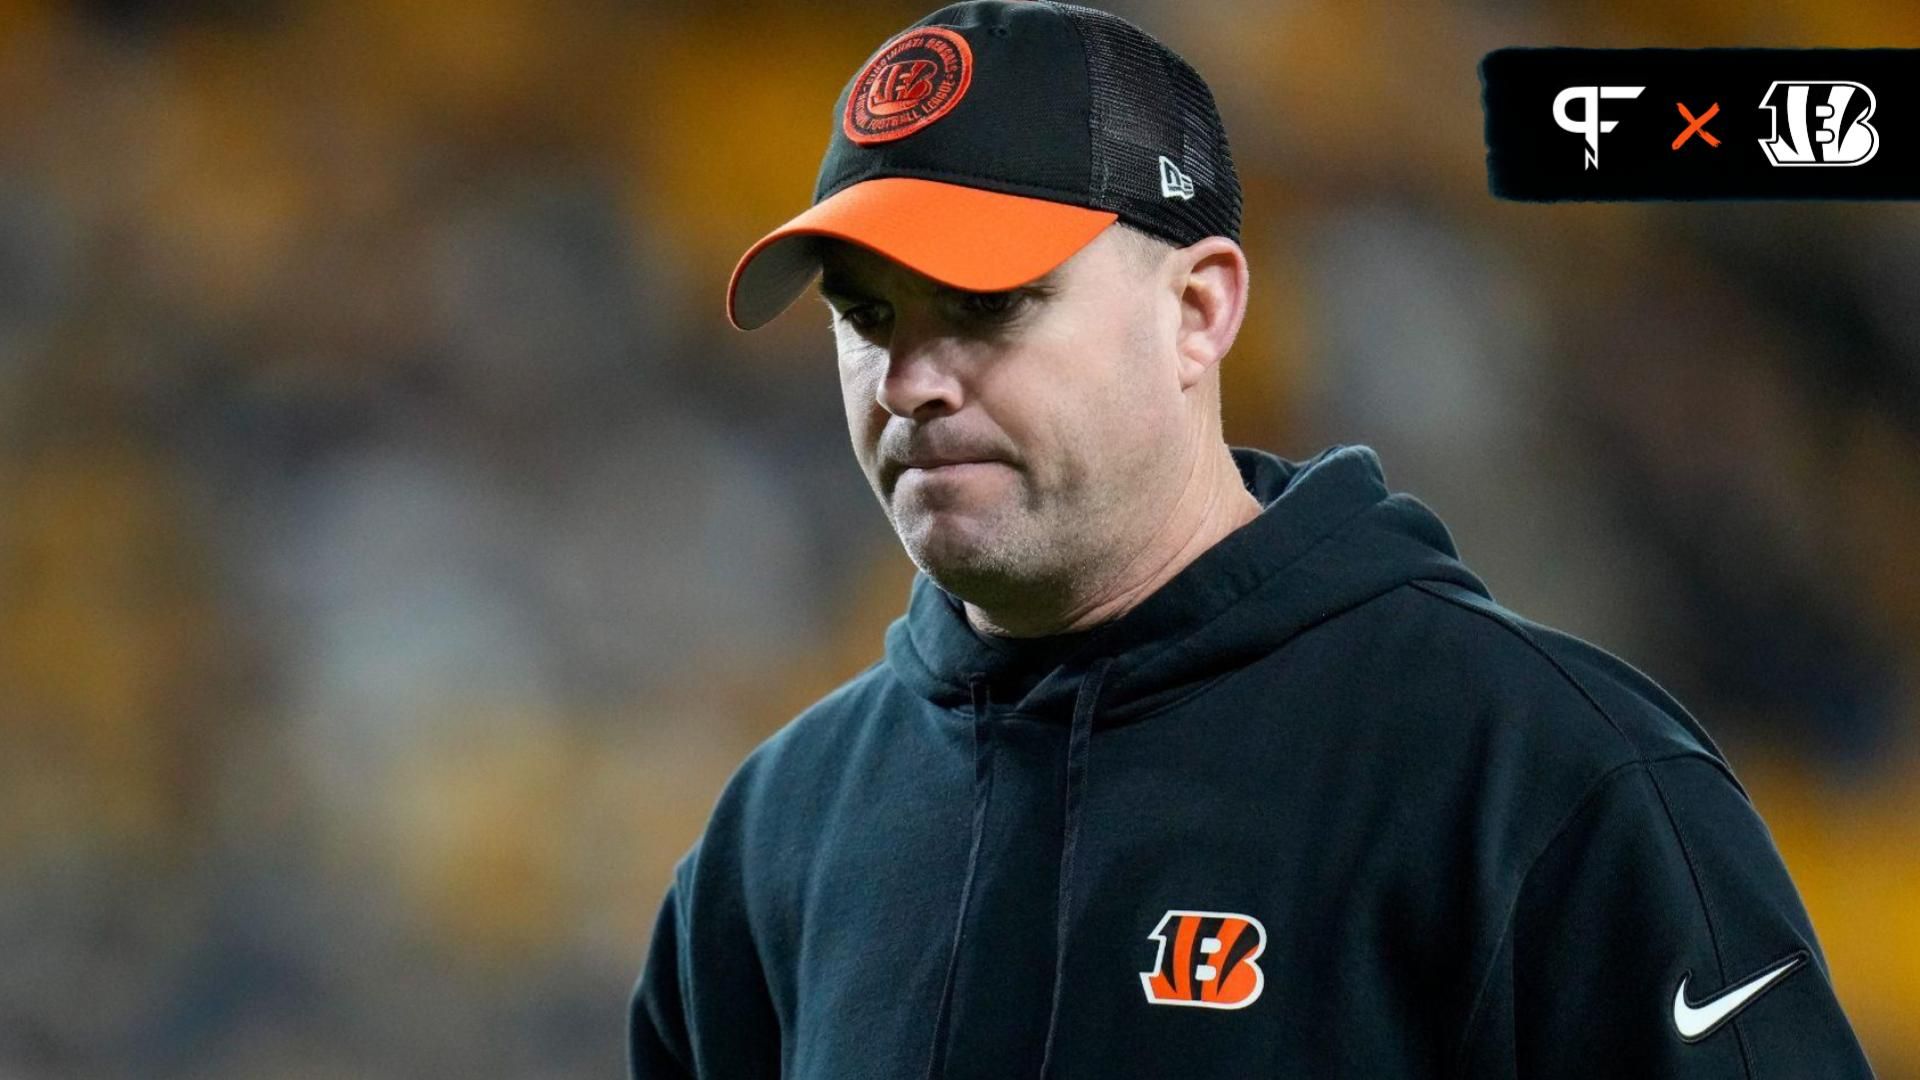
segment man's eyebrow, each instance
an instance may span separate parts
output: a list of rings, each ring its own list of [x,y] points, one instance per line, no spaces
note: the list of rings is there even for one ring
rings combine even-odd
[[[1003,289],[983,290],[969,290],[936,283],[936,291],[945,295],[963,295],[981,293],[1013,293],[1025,290],[1035,290],[1046,291],[1055,286],[1063,275],[1062,266],[1057,266],[1044,275]]]
[[[876,299],[849,278],[829,270],[821,273],[818,289],[822,297],[831,300],[857,301]],[[997,292],[1012,292],[1028,288],[1045,289],[1050,288],[1056,284],[1061,275],[1061,267],[1056,267],[1044,275],[1031,281],[1003,290],[989,290]],[[976,291],[963,289],[936,282],[934,291],[941,295],[967,294]]]
[[[822,273],[819,284],[819,291],[823,298],[830,300],[869,300],[874,299],[849,278],[829,270]]]

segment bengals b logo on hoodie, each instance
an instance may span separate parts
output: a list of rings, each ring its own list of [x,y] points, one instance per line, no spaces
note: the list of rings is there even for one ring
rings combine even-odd
[[[1266,937],[1263,925],[1254,917],[1239,913],[1169,909],[1149,936],[1160,943],[1153,971],[1139,973],[1149,1003],[1238,1010],[1254,1002],[1264,986],[1264,973],[1255,961],[1265,949]]]

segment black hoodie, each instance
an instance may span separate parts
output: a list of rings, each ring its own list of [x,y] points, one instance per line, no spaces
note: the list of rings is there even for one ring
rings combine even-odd
[[[1389,493],[1371,449],[1337,445],[1302,463],[1234,447],[1243,482],[1265,508],[1124,616],[1088,631],[1042,639],[985,639],[954,598],[921,574],[877,661],[760,744],[723,789],[702,837],[677,865],[632,1002],[629,1055],[635,1077],[921,1080],[1150,1077],[1855,1077],[1872,1075],[1830,987],[1824,955],[1768,833],[1718,749],[1691,716],[1643,674],[1603,650],[1507,612],[1459,560],[1444,524],[1413,496]]]

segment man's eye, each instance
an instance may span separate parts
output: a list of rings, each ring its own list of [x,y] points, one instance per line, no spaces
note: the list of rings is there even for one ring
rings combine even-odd
[[[857,330],[863,331],[872,329],[884,321],[884,317],[875,305],[862,305],[848,309],[841,317]]]
[[[988,317],[1004,317],[1018,311],[1026,297],[1018,291],[1011,291],[970,293],[963,300],[962,307],[971,314]]]

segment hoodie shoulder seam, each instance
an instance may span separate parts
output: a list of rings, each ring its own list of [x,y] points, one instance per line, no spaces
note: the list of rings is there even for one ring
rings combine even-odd
[[[1578,676],[1571,672],[1524,628],[1496,612],[1465,602],[1434,587],[1430,580],[1418,579],[1407,583],[1442,601],[1494,624],[1515,637],[1556,672],[1616,734],[1631,752],[1633,761],[1647,762],[1645,750],[1621,725]]]
[[[1678,843],[1705,916],[1717,963],[1720,962],[1718,938],[1713,934],[1711,914],[1706,912],[1706,903],[1693,858],[1673,818],[1671,805],[1653,767],[1667,762],[1690,759],[1713,761],[1697,750],[1681,750],[1649,758],[1637,757],[1611,765],[1591,780],[1556,823],[1539,849],[1526,859],[1525,866],[1516,879],[1484,971],[1475,981],[1475,991],[1454,1057],[1453,1075],[1464,1076],[1476,1029],[1480,1024],[1499,954],[1510,945],[1521,900],[1536,869],[1578,820],[1600,802],[1600,796],[1614,787],[1617,779],[1638,770],[1649,782],[1670,830]]]
[[[1487,969],[1477,981],[1477,988],[1461,1040],[1457,1068],[1463,1068],[1498,953],[1512,932],[1512,923],[1522,891],[1538,863],[1604,787],[1618,776],[1636,767],[1647,777],[1681,851],[1707,919],[1709,938],[1713,938],[1712,919],[1698,881],[1698,870],[1674,819],[1671,803],[1652,766],[1673,760],[1694,759],[1705,761],[1726,779],[1733,779],[1727,764],[1698,747],[1651,756],[1627,733],[1578,676],[1572,673],[1522,626],[1495,610],[1461,600],[1436,587],[1434,582],[1425,579],[1408,582],[1429,595],[1482,618],[1508,631],[1553,668],[1619,736],[1632,755],[1628,760],[1615,763],[1589,783],[1561,821],[1547,844],[1530,858],[1515,888],[1513,902],[1502,925],[1499,944],[1489,958]],[[1736,1033],[1749,1076],[1752,1069],[1744,1039]],[[1714,942],[1716,960],[1719,959],[1717,938]]]

